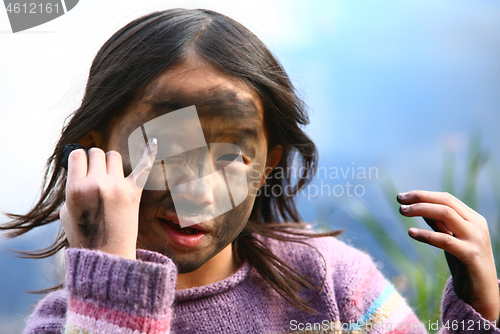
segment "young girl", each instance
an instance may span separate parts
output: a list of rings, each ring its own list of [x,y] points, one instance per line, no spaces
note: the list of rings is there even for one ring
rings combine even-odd
[[[52,246],[33,255],[46,258],[65,248],[66,278],[63,287],[45,296],[28,320],[25,333],[278,333],[301,332],[362,333],[426,333],[426,329],[388,281],[379,272],[369,256],[333,238],[338,232],[315,234],[302,227],[293,196],[313,178],[317,157],[315,146],[299,127],[308,122],[304,107],[280,64],[258,38],[234,20],[212,11],[176,9],[153,13],[135,20],[114,34],[102,47],[93,61],[83,101],[68,123],[48,163],[44,191],[34,209],[25,215],[11,215],[14,221],[2,227],[15,236],[60,219],[63,229]],[[487,224],[483,217],[449,194],[413,190],[398,196],[403,216],[423,216],[436,231],[409,229],[412,238],[445,250],[452,274],[442,299],[442,320],[450,325],[443,333],[500,333],[495,325],[500,313],[499,290]],[[65,146],[76,142],[85,148],[71,151],[66,172],[62,165]],[[283,187],[283,196],[273,196],[260,190],[264,185]],[[276,173],[294,165],[301,172],[294,184],[288,174]]]

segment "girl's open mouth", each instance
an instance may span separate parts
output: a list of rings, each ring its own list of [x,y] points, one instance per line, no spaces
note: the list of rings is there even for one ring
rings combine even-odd
[[[200,244],[203,240],[206,234],[206,232],[196,228],[192,227],[182,227],[177,223],[171,220],[166,219],[162,218],[158,218],[162,226],[173,243],[185,247],[195,247]]]

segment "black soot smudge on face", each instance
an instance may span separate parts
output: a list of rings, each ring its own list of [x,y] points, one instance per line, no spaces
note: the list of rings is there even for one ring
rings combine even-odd
[[[137,104],[117,126],[118,132],[115,137],[117,149],[127,158],[128,154],[127,141],[131,132],[144,123],[172,111],[195,105],[198,113],[207,144],[214,143],[229,143],[239,146],[245,156],[247,165],[256,164],[262,176],[266,162],[267,148],[263,116],[253,99],[247,96],[238,96],[238,90],[224,89],[218,87],[203,91],[189,92],[184,91],[168,92],[158,90],[150,94],[145,94]],[[194,250],[183,249],[170,243],[163,230],[159,212],[175,210],[168,190],[144,190],[142,194],[139,215],[139,224],[138,247],[161,253],[170,257],[178,266],[180,274],[196,270],[233,241],[245,226],[254,206],[256,191],[249,184],[249,194],[245,200],[233,209],[200,225],[209,231],[203,243]],[[247,173],[247,180],[252,180],[250,167]]]
[[[252,99],[247,97],[238,97],[238,92],[233,90],[227,89],[222,90],[214,88],[202,93],[192,94],[179,93],[173,94],[158,94],[145,102],[152,106],[151,113],[151,119],[161,116],[169,112],[195,105],[197,111],[202,125],[205,138],[207,143],[213,142],[226,143],[231,143],[238,146],[247,158],[253,158],[256,154],[256,150],[263,148],[256,146],[260,138],[264,138],[264,128],[260,113]]]
[[[80,217],[80,221],[78,225],[80,231],[86,240],[85,241],[84,247],[91,248],[101,247],[106,245],[108,238],[107,231],[104,219],[104,209],[103,200],[99,192],[97,208],[93,210],[88,209],[83,211]]]

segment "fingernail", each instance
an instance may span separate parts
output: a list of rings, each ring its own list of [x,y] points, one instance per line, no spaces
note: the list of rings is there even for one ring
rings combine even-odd
[[[147,144],[146,144],[150,151],[152,151],[156,150],[157,146],[157,139],[153,137],[148,140]]]
[[[414,239],[421,242],[428,244],[429,242],[423,237],[419,235],[418,234],[418,230],[415,228],[413,227],[408,230],[408,235]]]
[[[401,205],[401,211],[405,212],[409,211],[410,206],[408,205]]]
[[[406,198],[407,194],[408,193],[399,193],[398,196],[399,199],[403,199]]]
[[[411,237],[415,240],[419,241],[420,242],[428,244],[428,240],[421,236],[419,236],[418,230],[415,228],[410,228],[408,232],[410,236]]]

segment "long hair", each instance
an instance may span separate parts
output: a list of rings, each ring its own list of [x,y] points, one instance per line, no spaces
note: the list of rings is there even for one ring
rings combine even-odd
[[[317,151],[314,144],[300,127],[309,123],[305,105],[298,96],[289,78],[281,65],[263,43],[253,33],[237,22],[219,13],[203,9],[170,9],[143,16],[131,22],[114,34],[99,50],[92,64],[83,100],[80,107],[72,113],[51,156],[47,160],[40,198],[31,211],[25,214],[7,214],[12,220],[0,227],[8,232],[8,237],[17,237],[37,227],[51,223],[59,219],[59,211],[65,199],[66,175],[60,163],[65,145],[76,142],[93,130],[103,130],[131,101],[135,94],[163,71],[181,64],[191,53],[214,66],[223,74],[242,80],[257,92],[264,105],[264,121],[268,134],[270,149],[279,144],[283,149],[282,157],[276,168],[265,182],[264,186],[271,188],[278,185],[282,189],[293,189],[278,196],[273,196],[263,191],[257,196],[248,223],[232,245],[236,255],[241,260],[247,260],[278,293],[301,310],[315,312],[297,295],[301,288],[322,290],[319,286],[308,277],[298,272],[276,256],[271,251],[256,235],[305,244],[303,237],[335,236],[338,232],[319,234],[298,230],[302,225],[293,197],[312,180],[317,162]],[[20,253],[29,258],[46,258],[69,246],[62,228],[54,243],[48,247],[38,251]],[[291,175],[275,175],[280,170],[286,170],[295,163],[301,172],[292,183]]]

